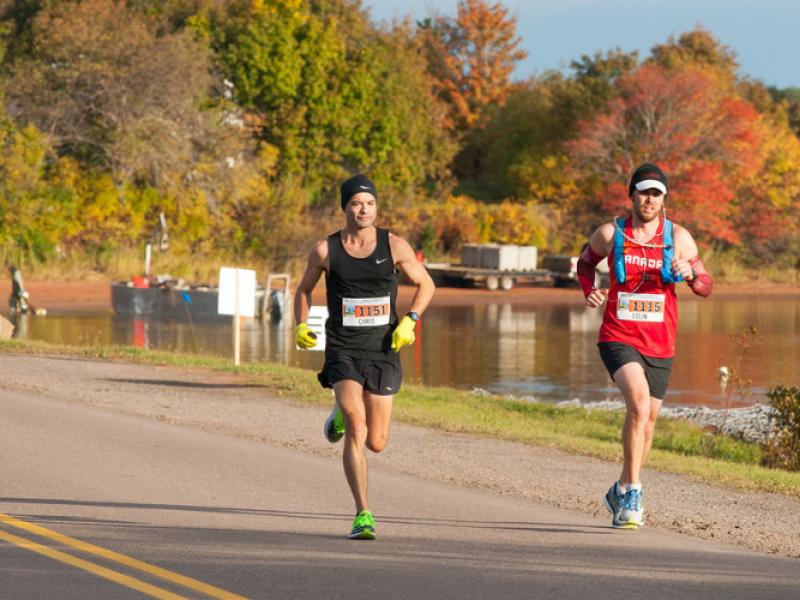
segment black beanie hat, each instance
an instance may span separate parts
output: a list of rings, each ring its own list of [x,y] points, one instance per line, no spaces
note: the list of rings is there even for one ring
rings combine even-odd
[[[370,193],[377,202],[378,194],[374,184],[364,175],[358,174],[347,180],[341,185],[341,204],[342,210],[345,210],[346,205],[353,196],[359,193],[364,192]]]
[[[632,197],[634,188],[641,190],[652,188],[659,189],[663,194],[667,195],[667,177],[659,167],[650,163],[646,163],[636,169],[633,175],[629,187],[629,197]]]

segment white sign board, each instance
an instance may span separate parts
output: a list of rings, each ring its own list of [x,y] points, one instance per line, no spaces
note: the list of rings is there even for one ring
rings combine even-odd
[[[256,271],[222,267],[220,271],[218,301],[218,314],[225,315],[236,315],[236,283],[238,270],[239,294],[239,315],[245,317],[255,317]]]

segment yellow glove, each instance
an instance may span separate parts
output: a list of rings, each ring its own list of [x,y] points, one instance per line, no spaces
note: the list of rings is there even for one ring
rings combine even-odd
[[[295,330],[295,338],[298,346],[303,349],[309,349],[314,347],[318,344],[316,334],[310,329],[306,323],[300,323]]]
[[[397,352],[404,346],[413,344],[415,340],[414,328],[416,324],[412,319],[407,316],[404,316],[399,323],[392,335],[392,341],[391,348]]]

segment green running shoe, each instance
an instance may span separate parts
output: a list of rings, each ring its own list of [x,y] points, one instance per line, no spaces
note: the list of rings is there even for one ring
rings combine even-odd
[[[337,403],[334,406],[333,410],[325,422],[324,427],[324,434],[327,440],[331,443],[335,443],[341,440],[345,433],[345,429],[343,419]]]
[[[370,511],[364,510],[357,515],[354,521],[352,530],[348,537],[351,539],[375,540],[375,521]]]

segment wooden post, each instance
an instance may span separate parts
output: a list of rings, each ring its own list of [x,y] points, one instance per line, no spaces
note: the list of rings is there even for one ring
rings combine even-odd
[[[233,342],[234,348],[234,363],[237,368],[240,364],[242,328],[242,317],[255,317],[256,272],[252,270],[223,267],[220,270],[220,279],[218,299],[218,314],[233,316],[234,338]]]
[[[146,244],[145,265],[145,274],[144,272],[145,277],[150,277],[151,257],[151,245],[149,242]]]
[[[238,367],[240,363],[240,347],[241,335],[240,310],[239,269],[236,267],[235,286],[235,301],[234,324],[234,366]]]

